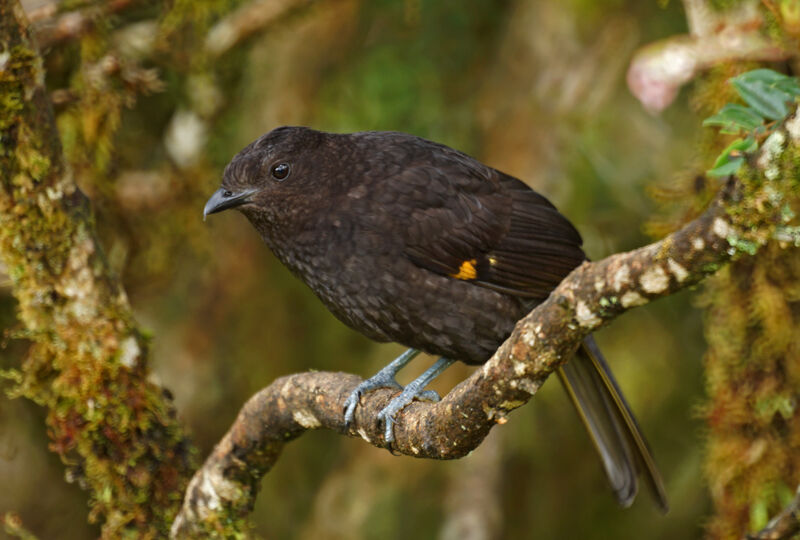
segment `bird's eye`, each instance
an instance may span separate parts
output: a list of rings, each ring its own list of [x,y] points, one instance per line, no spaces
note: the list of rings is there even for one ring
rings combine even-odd
[[[288,163],[280,163],[275,165],[271,169],[271,173],[274,178],[278,180],[283,180],[289,175],[290,168]]]

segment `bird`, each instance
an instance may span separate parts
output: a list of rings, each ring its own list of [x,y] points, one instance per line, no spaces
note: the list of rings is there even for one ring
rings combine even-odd
[[[299,126],[281,126],[263,135],[239,152],[225,168],[220,188],[206,201],[204,216],[234,208],[245,216],[277,258],[308,286],[340,321],[377,342],[398,342],[409,349],[355,389],[344,404],[345,423],[349,425],[362,395],[378,388],[394,388],[400,391],[378,415],[387,445],[393,443],[395,414],[415,399],[439,400],[438,394],[424,387],[454,362],[483,365],[510,334],[516,323],[545,298],[573,269],[587,260],[578,231],[549,200],[520,180],[445,145],[413,135],[389,131],[330,133]],[[603,355],[590,334],[577,351],[557,372],[597,451],[615,497],[622,506],[631,505],[638,491],[638,477],[641,473],[657,507],[666,513],[668,505],[664,484],[648,444]],[[422,351],[439,357],[427,371],[402,388],[394,376]]]

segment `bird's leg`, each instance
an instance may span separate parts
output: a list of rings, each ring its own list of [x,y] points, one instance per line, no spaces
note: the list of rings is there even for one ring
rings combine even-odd
[[[362,395],[368,392],[381,388],[394,388],[401,389],[403,388],[395,379],[396,374],[421,352],[417,349],[409,348],[397,358],[383,368],[372,377],[359,384],[356,388],[349,396],[344,405],[344,416],[345,426],[349,427],[354,419],[354,413]]]
[[[433,401],[439,401],[439,395],[432,391],[423,391],[424,387],[428,384],[455,361],[442,357],[437,360],[432,366],[416,379],[410,383],[403,389],[402,393],[395,397],[378,415],[378,419],[383,421],[384,425],[386,443],[389,444],[394,441],[393,427],[395,422],[394,418],[397,413],[409,404],[416,398],[427,399]],[[435,399],[430,398],[432,393]]]

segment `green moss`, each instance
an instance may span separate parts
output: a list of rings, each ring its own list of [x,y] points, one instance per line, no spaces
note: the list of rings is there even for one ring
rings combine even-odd
[[[732,235],[727,238],[729,245],[738,251],[742,252],[749,255],[755,255],[758,249],[759,245],[755,242],[748,240],[740,238],[736,235]]]
[[[727,213],[735,232],[725,239],[735,251],[733,263],[722,268],[717,264],[707,264],[702,271],[716,274],[704,283],[703,303],[707,309],[705,326],[708,348],[705,360],[708,400],[704,410],[709,429],[705,466],[716,511],[708,526],[709,538],[739,538],[743,531],[760,529],[785,504],[786,492],[779,486],[800,484],[800,414],[794,402],[800,378],[800,364],[793,336],[800,334],[800,318],[796,307],[799,297],[796,284],[800,279],[800,253],[783,249],[772,239],[788,226],[794,226],[800,198],[797,187],[800,158],[796,144],[775,145],[768,176],[751,159],[740,170],[741,188],[734,210]],[[757,66],[751,64],[719,64],[697,83],[691,101],[701,118],[736,100],[727,78]],[[716,194],[722,183],[703,181],[701,175],[689,174],[675,190],[673,214],[677,219],[662,220],[673,228],[697,215]],[[729,140],[707,129],[701,148],[700,163],[710,164]],[[716,7],[728,9],[736,2],[716,2]]]
[[[131,313],[107,267],[95,237],[86,199],[78,193],[66,174],[43,89],[37,86],[41,80],[38,58],[23,42],[1,57],[10,68],[0,72],[0,125],[4,147],[0,160],[0,253],[12,279],[14,294],[18,301],[19,316],[33,345],[19,369],[5,372],[2,376],[14,384],[9,393],[31,399],[47,409],[47,422],[53,449],[68,467],[68,477],[90,491],[90,519],[102,522],[105,537],[145,536],[163,537],[179,505],[183,489],[197,458],[161,389],[147,382],[147,343],[139,334]],[[140,354],[132,367],[121,364],[120,346],[132,337]],[[20,41],[22,33],[3,20],[0,29]]]

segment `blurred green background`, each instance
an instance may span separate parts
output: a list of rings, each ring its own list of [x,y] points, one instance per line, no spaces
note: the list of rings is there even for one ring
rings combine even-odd
[[[446,143],[523,180],[552,199],[583,233],[587,253],[595,259],[650,242],[642,227],[659,212],[646,190],[687,172],[701,127],[684,96],[660,117],[649,116],[627,91],[623,76],[633,52],[643,44],[687,30],[680,4],[631,0],[569,1],[338,0],[303,3],[222,53],[209,53],[213,24],[248,3],[218,1],[204,5],[177,1],[170,12],[159,2],[135,2],[119,12],[98,14],[93,30],[76,39],[50,42],[45,48],[49,87],[67,96],[55,106],[65,148],[82,189],[90,194],[108,259],[122,278],[140,323],[152,333],[154,377],[173,392],[179,413],[205,456],[224,433],[247,398],[279,376],[303,370],[339,370],[369,376],[401,351],[400,346],[374,344],[340,324],[269,252],[243,217],[231,213],[201,221],[203,202],[217,187],[224,164],[249,141],[282,124],[300,124],[331,131],[398,130]],[[703,403],[701,313],[692,307],[692,292],[672,297],[622,317],[597,336],[646,434],[665,477],[673,511],[661,517],[645,493],[626,511],[616,506],[587,435],[558,383],[551,382],[468,458],[453,462],[414,460],[327,432],[313,432],[290,444],[265,481],[253,516],[254,534],[268,538],[699,538],[709,505],[702,473],[703,426],[694,411]],[[97,537],[99,529],[86,523],[86,494],[64,480],[63,465],[48,449],[42,410],[29,401],[0,401],[0,511],[19,511],[25,525],[42,538],[80,539]],[[14,300],[6,283],[0,301],[0,320],[7,332],[1,367],[17,366],[27,344],[15,338]],[[471,371],[459,365],[447,371],[433,386],[443,394]],[[156,69],[161,83],[135,87],[125,69]],[[109,51],[122,63],[118,73],[94,74]],[[421,358],[402,374],[406,382],[429,365],[431,358]]]

